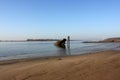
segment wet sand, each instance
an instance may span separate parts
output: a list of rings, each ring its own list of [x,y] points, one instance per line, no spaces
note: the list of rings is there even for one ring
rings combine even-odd
[[[0,80],[120,80],[120,51],[115,51],[109,50],[111,51],[105,51],[99,52],[92,54],[88,54],[76,56],[60,57],[53,58],[35,59],[26,59],[20,60],[2,61],[0,63]]]

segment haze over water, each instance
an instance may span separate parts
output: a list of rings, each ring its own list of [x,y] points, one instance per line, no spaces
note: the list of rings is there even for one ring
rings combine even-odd
[[[101,40],[107,38],[115,37],[119,37],[120,31],[120,0],[0,0],[0,40],[24,40],[28,38],[47,39],[61,39],[67,36],[71,36],[73,38],[71,39],[84,40]]]

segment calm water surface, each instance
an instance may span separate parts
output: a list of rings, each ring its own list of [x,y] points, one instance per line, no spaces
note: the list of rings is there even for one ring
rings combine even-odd
[[[25,58],[41,57],[54,56],[60,56],[73,55],[84,54],[86,53],[99,51],[106,50],[114,49],[119,50],[120,43],[81,43],[81,41],[71,41],[71,44],[69,49],[66,44],[66,48],[65,49],[61,48],[59,48],[55,46],[54,45],[55,42],[53,41],[40,41],[38,42],[0,42],[0,60],[16,59]]]

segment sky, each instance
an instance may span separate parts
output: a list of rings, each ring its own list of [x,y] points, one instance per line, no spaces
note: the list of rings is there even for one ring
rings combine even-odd
[[[72,39],[87,40],[98,40],[111,37],[120,37],[120,0],[0,0],[0,40],[24,40],[28,38],[45,38],[43,39],[50,38],[57,39],[64,38],[70,35]]]

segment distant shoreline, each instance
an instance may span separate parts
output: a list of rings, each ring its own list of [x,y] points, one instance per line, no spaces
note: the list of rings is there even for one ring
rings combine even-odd
[[[119,43],[120,42],[120,38],[119,37],[117,38],[109,38],[99,41],[85,41],[82,43]]]
[[[0,40],[0,42],[32,42],[45,41],[59,41],[61,39],[28,39],[26,40]],[[82,41],[80,40],[69,40],[72,41]]]
[[[26,40],[0,40],[0,42],[28,42],[41,41],[58,41],[58,39],[28,39]]]

